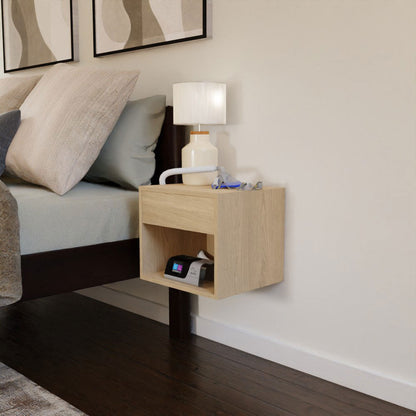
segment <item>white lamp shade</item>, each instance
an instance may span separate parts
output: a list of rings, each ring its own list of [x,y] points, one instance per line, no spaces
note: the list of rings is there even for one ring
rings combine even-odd
[[[186,82],[173,84],[173,96],[174,118],[174,124],[184,125],[211,124],[226,124],[226,84],[222,83],[206,82]]]

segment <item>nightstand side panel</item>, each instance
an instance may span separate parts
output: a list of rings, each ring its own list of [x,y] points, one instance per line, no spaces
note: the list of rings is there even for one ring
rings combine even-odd
[[[218,222],[215,240],[215,294],[217,298],[222,298],[245,292],[279,282],[283,280],[284,222],[284,188],[269,188],[262,191],[235,192],[221,195],[218,206]]]

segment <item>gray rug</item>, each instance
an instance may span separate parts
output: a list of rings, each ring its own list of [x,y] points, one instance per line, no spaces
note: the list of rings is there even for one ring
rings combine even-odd
[[[66,416],[85,415],[85,414],[69,404],[41,387],[7,366],[0,362],[0,416]]]

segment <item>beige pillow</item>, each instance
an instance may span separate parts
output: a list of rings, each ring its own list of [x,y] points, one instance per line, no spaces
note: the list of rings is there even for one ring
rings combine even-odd
[[[83,178],[95,160],[124,108],[138,78],[138,71],[125,71],[82,69],[65,64],[58,64],[47,72],[21,107],[22,122],[9,148],[6,159],[6,166],[8,171],[26,181],[44,186],[61,195],[67,192]]]
[[[32,76],[30,77],[9,77],[0,79],[0,114],[19,109],[21,105],[37,83],[40,80],[41,76]]]

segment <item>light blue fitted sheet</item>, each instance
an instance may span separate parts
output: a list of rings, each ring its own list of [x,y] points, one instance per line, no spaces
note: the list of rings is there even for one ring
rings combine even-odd
[[[17,201],[18,205],[20,225],[21,255],[116,241],[138,237],[138,192],[125,190],[112,186],[82,182],[66,194],[60,196],[44,188],[15,180],[2,178]]]

